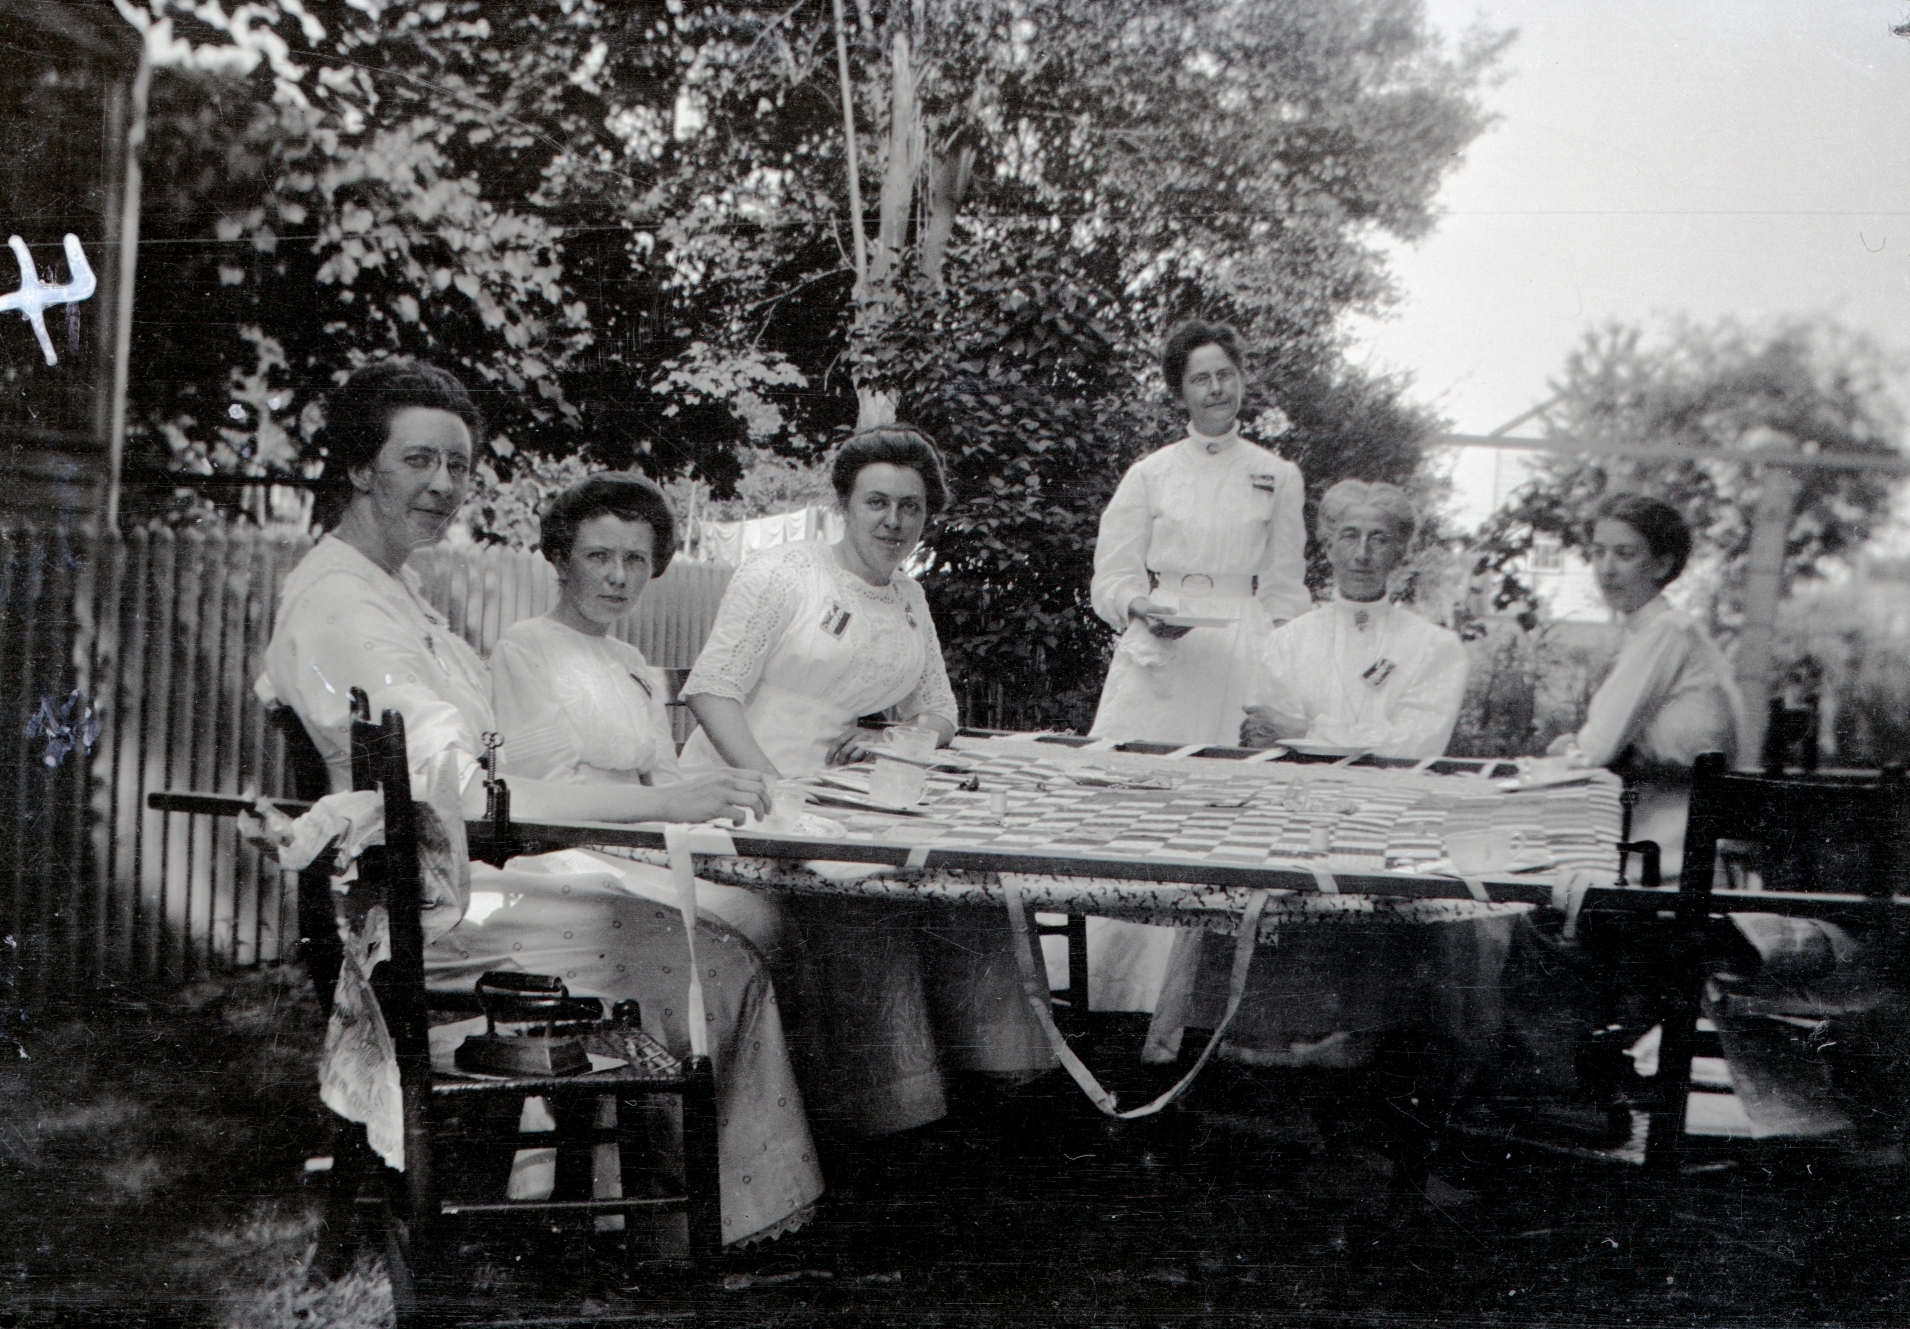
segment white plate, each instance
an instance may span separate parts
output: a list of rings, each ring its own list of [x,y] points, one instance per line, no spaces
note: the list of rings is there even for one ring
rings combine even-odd
[[[1595,774],[1593,770],[1581,768],[1577,770],[1529,772],[1518,777],[1496,781],[1497,787],[1506,792],[1517,792],[1589,782]]]
[[[1369,750],[1362,747],[1328,743],[1303,739],[1280,739],[1280,745],[1304,755],[1345,757],[1349,756],[1362,755]]]
[[[1513,860],[1503,867],[1492,869],[1476,875],[1489,878],[1499,878],[1533,872],[1557,866],[1557,858],[1548,854],[1522,857]],[[1411,870],[1418,873],[1445,876],[1464,876],[1452,864],[1448,857],[1420,864]]]
[[[1206,616],[1187,614],[1163,614],[1155,616],[1159,622],[1176,627],[1194,628],[1231,626],[1237,622],[1237,618],[1218,616]]]

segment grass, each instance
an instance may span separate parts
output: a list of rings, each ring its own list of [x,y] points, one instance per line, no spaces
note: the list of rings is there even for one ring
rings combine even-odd
[[[1285,1087],[1221,1065],[1201,1084],[1202,1111],[1162,1126],[1110,1126],[1057,1076],[1010,1095],[972,1094],[945,1123],[834,1161],[836,1203],[822,1222],[769,1250],[736,1257],[694,1286],[545,1252],[485,1267],[469,1281],[470,1303],[498,1316],[582,1324],[662,1320],[724,1326],[898,1325],[916,1329],[994,1325],[1217,1326],[1309,1324],[1898,1325],[1910,1322],[1903,1169],[1849,1169],[1832,1150],[1768,1146],[1663,1198],[1640,1188],[1636,1174],[1475,1149],[1446,1155],[1445,1175],[1460,1188],[1397,1204],[1374,1153],[1328,1147]],[[322,1133],[311,1068],[320,1030],[298,973],[275,969],[46,1027],[0,1077],[0,1329],[52,1324],[369,1327],[391,1323],[389,1286],[377,1261],[364,1259],[339,1280],[307,1286],[318,1196],[301,1169]],[[1089,1050],[1096,1066],[1117,1066],[1116,1042]],[[524,1276],[525,1264],[559,1272],[555,1279]]]

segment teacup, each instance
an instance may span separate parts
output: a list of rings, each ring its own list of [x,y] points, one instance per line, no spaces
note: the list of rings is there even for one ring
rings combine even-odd
[[[1522,856],[1525,846],[1525,833],[1521,830],[1499,826],[1487,826],[1447,831],[1445,838],[1445,848],[1454,870],[1463,876],[1473,876],[1505,870],[1517,857]]]
[[[936,733],[932,730],[918,725],[893,726],[884,732],[882,743],[873,748],[876,755],[870,778],[870,796],[877,802],[906,807],[920,802],[926,791],[927,769],[914,763],[929,760],[935,751]],[[892,760],[882,755],[885,749],[914,761]]]

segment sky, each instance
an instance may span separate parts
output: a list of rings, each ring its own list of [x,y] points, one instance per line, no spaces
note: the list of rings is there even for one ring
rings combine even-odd
[[[1475,22],[1519,32],[1483,100],[1500,120],[1477,139],[1441,189],[1437,230],[1417,245],[1392,245],[1392,269],[1404,297],[1386,318],[1352,322],[1355,361],[1413,376],[1413,396],[1449,419],[1456,432],[1486,433],[1545,400],[1568,351],[1586,330],[1614,320],[1633,324],[1681,314],[1707,323],[1727,314],[1754,323],[1785,315],[1828,315],[1870,334],[1910,362],[1910,40],[1890,35],[1890,27],[1910,20],[1907,0],[1427,0],[1432,24],[1453,39]]]

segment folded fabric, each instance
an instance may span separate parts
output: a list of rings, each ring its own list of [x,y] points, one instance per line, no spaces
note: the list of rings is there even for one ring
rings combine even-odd
[[[265,837],[275,843],[277,858],[282,867],[296,872],[305,869],[331,846],[340,848],[340,867],[356,859],[368,845],[383,842],[383,799],[377,791],[356,791],[323,796],[298,818],[289,820],[272,808],[266,800],[259,800],[256,816],[265,826]]]
[[[1767,913],[1733,913],[1729,917],[1739,933],[1757,953],[1760,961],[1759,976],[1781,984],[1797,984],[1819,981],[1854,963],[1862,947],[1839,925],[1822,920]]]

